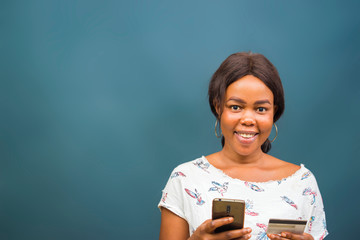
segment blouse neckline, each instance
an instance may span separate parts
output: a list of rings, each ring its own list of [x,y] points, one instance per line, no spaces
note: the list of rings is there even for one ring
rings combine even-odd
[[[234,178],[228,175],[220,169],[217,168],[210,163],[205,156],[202,156],[201,159],[206,163],[210,166],[209,167],[219,174],[226,178],[228,178],[234,181],[245,182],[256,184],[271,184],[275,183],[279,184],[279,182],[286,181],[294,178],[301,175],[306,169],[304,165],[305,164],[300,164],[300,169],[297,170],[297,171],[290,175],[281,179],[277,180],[271,180],[263,182],[260,182],[246,181],[236,178]]]

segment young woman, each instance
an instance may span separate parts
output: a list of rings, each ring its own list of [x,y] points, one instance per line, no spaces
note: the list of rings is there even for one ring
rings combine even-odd
[[[277,132],[276,122],[284,111],[284,96],[282,84],[276,68],[262,54],[242,53],[235,53],[228,57],[214,74],[209,85],[209,103],[212,111],[216,118],[215,134],[222,137],[222,150],[217,152],[180,165],[174,169],[163,192],[162,198],[159,204],[161,212],[160,240],[233,239],[323,239],[328,234],[322,200],[314,175],[303,165],[299,166],[279,159],[267,154],[271,147],[271,142],[276,139],[269,140],[269,136],[273,128]],[[245,227],[240,230],[233,230],[220,233],[214,233],[214,228],[231,223],[233,218],[211,219],[213,198],[222,198],[243,199],[246,203]],[[309,220],[305,231],[302,235],[286,232],[279,235],[272,234],[266,235],[267,225],[270,218],[295,219]],[[218,125],[221,131],[217,130]]]

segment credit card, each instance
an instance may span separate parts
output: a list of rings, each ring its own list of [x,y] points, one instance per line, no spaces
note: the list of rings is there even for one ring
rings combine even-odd
[[[269,225],[268,223],[267,233],[270,234],[279,234],[282,232],[291,232],[297,234],[301,234],[304,232],[307,222],[306,220],[301,220],[283,219],[269,219]]]

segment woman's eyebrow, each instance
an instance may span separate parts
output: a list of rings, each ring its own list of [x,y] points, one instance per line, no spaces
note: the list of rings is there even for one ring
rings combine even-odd
[[[239,103],[245,104],[246,102],[246,101],[240,98],[234,97],[230,97],[227,101],[227,102],[231,101],[235,101]],[[255,101],[254,105],[269,104],[271,104],[269,100],[265,99],[263,100],[259,100]]]
[[[259,100],[254,103],[256,105],[266,104],[266,103],[271,105],[270,101],[266,99],[267,100]]]
[[[227,101],[227,102],[232,101],[234,101],[244,104],[247,102],[243,100],[243,99],[235,97],[230,97]]]

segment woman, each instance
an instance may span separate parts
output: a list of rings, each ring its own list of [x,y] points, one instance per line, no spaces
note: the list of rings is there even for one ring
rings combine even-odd
[[[284,111],[284,96],[282,84],[276,68],[262,54],[242,53],[235,53],[228,57],[214,74],[209,85],[209,103],[212,111],[216,118],[215,131],[216,136],[222,135],[222,150],[212,154],[181,165],[174,169],[164,190],[159,206],[161,210],[160,240],[214,239],[323,239],[327,234],[323,205],[321,197],[314,175],[303,165],[299,166],[276,158],[267,154],[271,147],[269,136],[274,125],[277,137],[277,128],[275,124]],[[215,228],[233,222],[232,218],[211,219],[212,199],[221,197],[226,198],[241,199],[246,201],[245,226],[242,230],[233,230],[221,233],[214,233]],[[266,235],[267,224],[270,218],[297,219],[309,220],[304,234],[297,234],[286,232],[279,235],[272,234]],[[221,133],[217,132],[217,125],[220,125]]]

